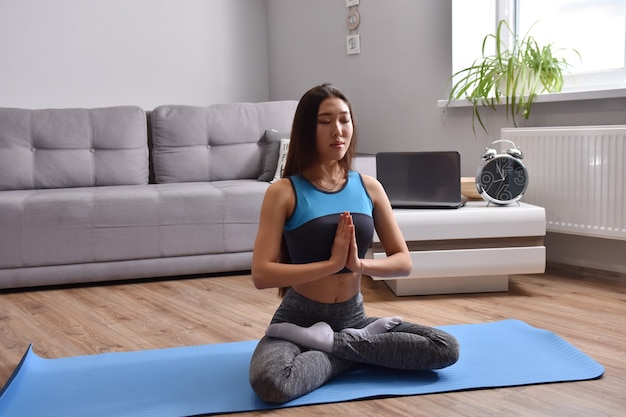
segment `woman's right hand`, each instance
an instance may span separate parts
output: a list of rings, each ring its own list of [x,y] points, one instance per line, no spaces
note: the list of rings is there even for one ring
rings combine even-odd
[[[345,267],[347,262],[351,244],[354,237],[354,226],[351,214],[348,212],[341,213],[335,236],[333,245],[331,249],[331,261],[336,262],[337,267],[337,271],[339,271]]]

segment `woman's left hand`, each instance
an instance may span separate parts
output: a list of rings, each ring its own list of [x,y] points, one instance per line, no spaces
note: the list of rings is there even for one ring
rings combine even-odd
[[[351,215],[348,212],[349,221],[351,228],[351,236],[348,255],[345,266],[349,269],[354,272],[361,272],[361,261],[358,256],[358,246],[357,246],[355,230]]]

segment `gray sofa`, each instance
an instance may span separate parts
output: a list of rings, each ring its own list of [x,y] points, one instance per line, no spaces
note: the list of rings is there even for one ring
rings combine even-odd
[[[268,183],[257,179],[270,162],[266,129],[289,133],[297,101],[277,102],[220,104],[203,107],[175,105],[161,106],[149,112],[133,106],[86,109],[0,109],[0,288],[11,288],[249,270],[261,202]]]

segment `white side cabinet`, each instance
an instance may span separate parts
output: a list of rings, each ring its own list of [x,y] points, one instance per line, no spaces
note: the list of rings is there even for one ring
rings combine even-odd
[[[470,201],[464,207],[457,209],[394,209],[394,214],[410,250],[413,266],[410,276],[392,279],[371,277],[375,280],[384,280],[397,296],[414,295],[485,292],[508,291],[510,274],[541,273],[545,271],[546,255],[544,243],[546,228],[545,208],[523,203],[501,206],[490,205],[482,201]],[[378,237],[375,233],[373,245],[367,256],[375,258],[386,257]]]

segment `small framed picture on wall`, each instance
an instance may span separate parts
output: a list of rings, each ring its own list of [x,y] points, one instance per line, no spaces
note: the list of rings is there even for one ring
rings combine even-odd
[[[360,36],[361,35],[358,34],[354,35],[348,35],[346,39],[347,39],[347,54],[349,55],[360,54]]]

